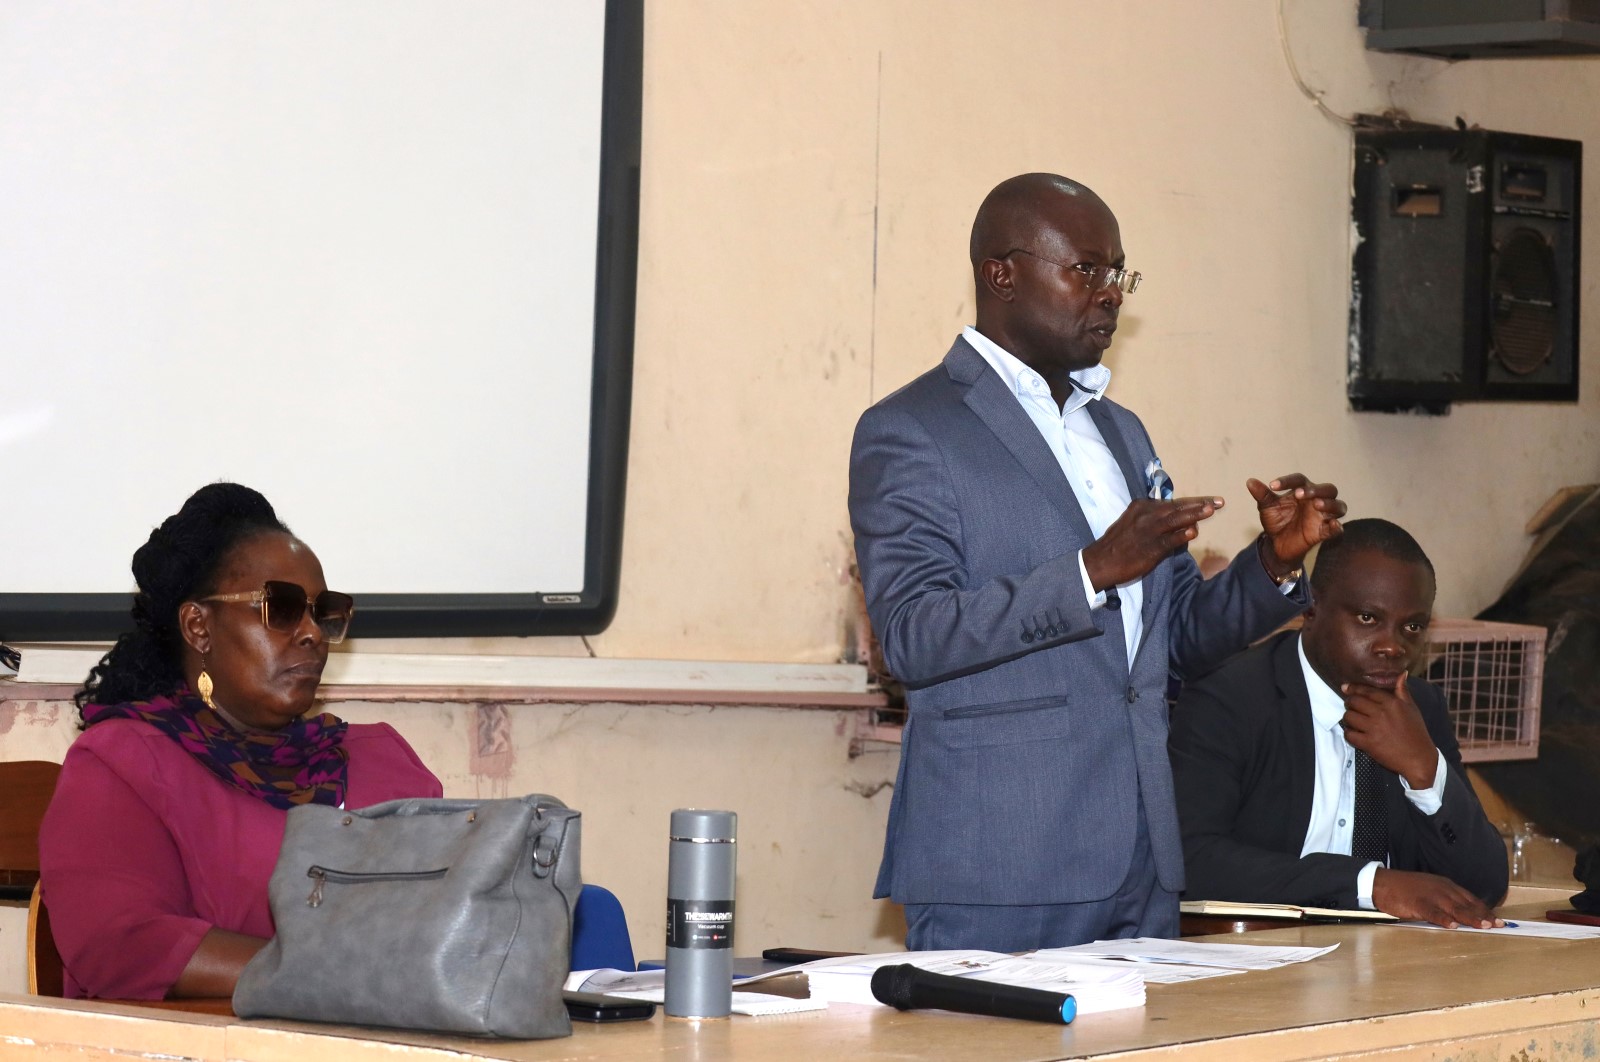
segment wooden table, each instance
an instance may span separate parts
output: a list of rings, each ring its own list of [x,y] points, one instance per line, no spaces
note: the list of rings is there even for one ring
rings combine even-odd
[[[664,1059],[703,1062],[731,1059],[818,1060],[992,1059],[1034,1062],[1072,1058],[1230,1062],[1241,1059],[1381,1058],[1387,1061],[1593,1058],[1600,1052],[1600,942],[1511,939],[1482,934],[1351,924],[1276,929],[1251,935],[1252,942],[1340,947],[1328,956],[1292,967],[1177,985],[1150,985],[1146,1008],[1085,1016],[1068,1028],[951,1014],[835,1005],[825,1012],[695,1023],[665,1020],[576,1028],[571,1038],[539,1042],[490,1042],[374,1030],[236,1019],[114,1005],[0,996],[0,1056],[67,1058],[179,1058],[291,1062],[325,1058],[423,1061],[451,1059],[560,1060]],[[1531,898],[1524,889],[1523,901],[1505,909],[1509,917],[1536,918],[1565,899],[1568,889]]]

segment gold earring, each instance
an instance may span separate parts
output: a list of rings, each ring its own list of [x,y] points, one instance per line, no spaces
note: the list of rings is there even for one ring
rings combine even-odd
[[[214,711],[217,707],[213,699],[214,683],[206,668],[205,658],[202,656],[202,669],[198,675],[196,685],[198,694],[207,707]]]

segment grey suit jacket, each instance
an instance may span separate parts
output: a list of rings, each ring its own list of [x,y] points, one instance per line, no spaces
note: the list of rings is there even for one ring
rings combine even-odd
[[[1304,607],[1303,587],[1289,598],[1280,593],[1248,546],[1219,577],[1204,582],[1186,550],[1171,555],[1144,579],[1143,636],[1130,669],[1119,610],[1089,608],[1076,557],[1094,536],[1058,463],[1010,389],[971,346],[959,338],[940,365],[869,409],[858,422],[851,457],[850,513],[869,612],[892,672],[907,685],[909,714],[876,894],[902,902],[1035,905],[1099,900],[1113,894],[1130,871],[1141,799],[1161,886],[1182,890],[1183,861],[1167,754],[1167,678],[1203,672]],[[1103,398],[1087,407],[1137,499],[1148,494],[1145,471],[1155,452],[1137,417]]]
[[[1188,874],[1188,898],[1287,903],[1354,909],[1358,904],[1356,877],[1365,861],[1337,852],[1300,855],[1309,825],[1315,785],[1313,717],[1294,632],[1285,632],[1254,648],[1184,690],[1174,714],[1170,749],[1176,780]],[[1426,816],[1406,799],[1398,776],[1385,771],[1391,867],[1445,875],[1492,906],[1507,892],[1508,866],[1504,844],[1486,816],[1466,776],[1442,692],[1415,677],[1407,684],[1431,737],[1445,758],[1448,774],[1439,811]]]

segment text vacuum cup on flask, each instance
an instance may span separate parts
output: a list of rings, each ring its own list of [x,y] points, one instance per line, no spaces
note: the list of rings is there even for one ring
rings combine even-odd
[[[665,1008],[667,1016],[686,1018],[723,1018],[731,1013],[737,815],[731,811],[678,809],[671,814],[668,879]]]

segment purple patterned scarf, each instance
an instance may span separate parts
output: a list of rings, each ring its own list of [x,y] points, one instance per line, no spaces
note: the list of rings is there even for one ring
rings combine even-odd
[[[310,802],[338,807],[344,803],[348,773],[348,752],[341,746],[348,724],[330,714],[302,717],[277,732],[245,733],[234,729],[183,686],[172,696],[112,705],[87,704],[82,708],[85,727],[113,718],[137,719],[149,723],[180,744],[191,755],[225,783],[271,805],[285,810]]]

